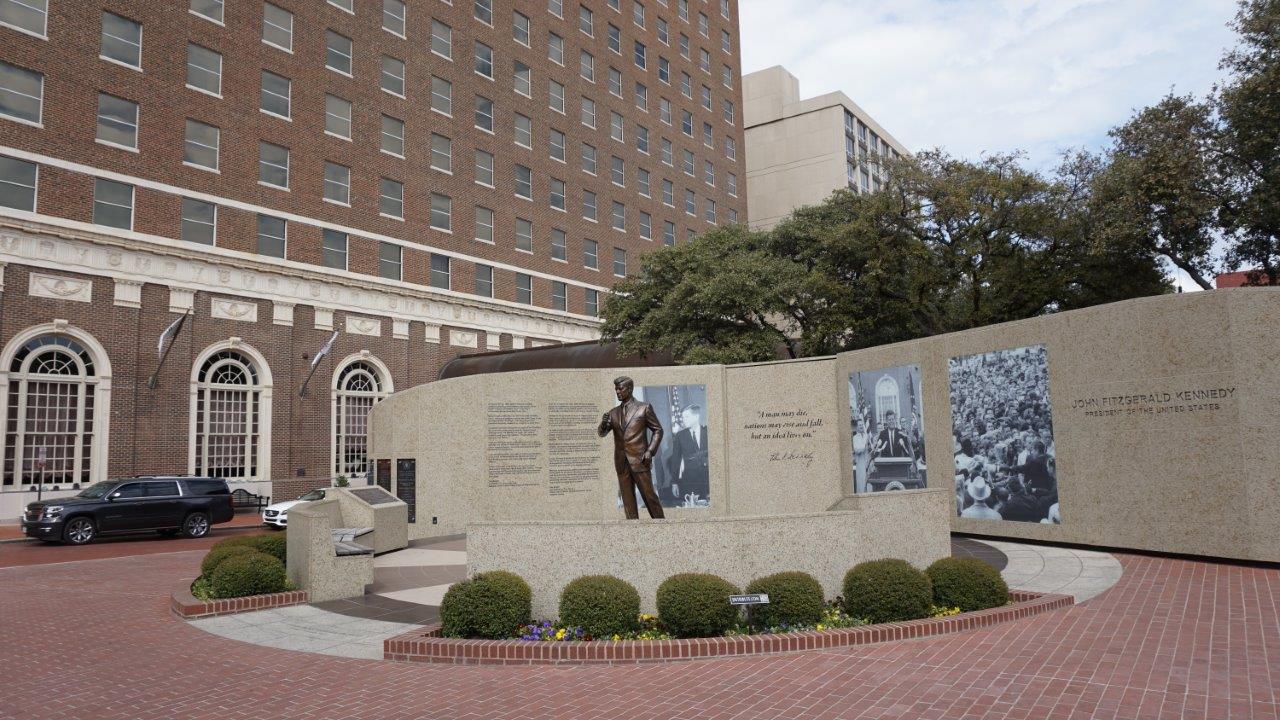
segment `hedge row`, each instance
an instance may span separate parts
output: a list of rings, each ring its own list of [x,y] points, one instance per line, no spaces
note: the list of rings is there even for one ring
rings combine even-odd
[[[211,596],[218,599],[282,592],[289,588],[285,568],[287,547],[286,536],[279,534],[230,537],[216,543],[201,562],[201,579],[208,588]]]
[[[928,617],[937,607],[970,611],[1007,604],[1009,590],[997,571],[977,559],[945,558],[922,572],[903,560],[887,559],[862,563],[849,570],[844,579],[841,608],[847,615],[874,623],[901,621]],[[512,637],[513,630],[530,623],[532,592],[523,579],[511,572],[485,572],[450,587],[440,606],[445,636],[499,639]],[[657,588],[656,599],[658,619],[668,632],[678,637],[709,637],[723,635],[738,623],[738,610],[728,599],[740,589],[725,579],[709,574],[685,573],[670,577]],[[640,594],[628,582],[605,574],[578,578],[566,586],[560,596],[560,620],[566,627],[580,627],[587,637],[604,638],[631,633],[639,628]],[[752,580],[745,591],[769,594],[770,603],[753,607],[753,624],[759,627],[810,626],[820,623],[826,605],[820,583],[804,572],[784,572]]]

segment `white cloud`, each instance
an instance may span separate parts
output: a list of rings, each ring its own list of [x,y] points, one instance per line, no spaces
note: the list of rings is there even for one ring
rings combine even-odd
[[[1171,89],[1202,94],[1221,76],[1216,66],[1224,48],[1235,41],[1227,24],[1236,11],[1233,0],[753,0],[740,0],[744,73],[781,64],[798,77],[804,97],[842,89],[912,151],[939,145],[960,156],[974,158],[984,152],[1027,151],[1034,166],[1052,166],[1060,151],[1075,147],[1101,148],[1107,130],[1127,119],[1135,108],[1154,102]]]

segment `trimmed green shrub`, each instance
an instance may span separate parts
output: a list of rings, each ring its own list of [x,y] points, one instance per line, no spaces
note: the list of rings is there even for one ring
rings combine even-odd
[[[872,623],[894,622],[923,618],[928,616],[933,597],[929,577],[903,560],[897,559],[883,559],[862,563],[849,570],[844,579],[843,592],[845,611],[851,616],[865,619]]]
[[[762,593],[769,595],[769,603],[751,607],[751,621],[758,627],[767,628],[785,625],[815,625],[822,619],[824,596],[820,583],[809,574],[802,572],[782,572],[752,580],[744,591],[749,594]]]
[[[282,562],[286,562],[287,542],[287,535],[279,533],[259,534],[238,536],[224,539],[215,544],[213,548],[236,546],[250,547],[275,557]]]
[[[933,603],[940,607],[951,608],[956,607],[965,612],[1003,606],[1008,602],[1009,594],[1007,585],[996,569],[977,558],[962,558],[948,557],[934,562],[926,571],[932,583]]]
[[[213,597],[221,599],[280,592],[285,591],[288,586],[284,565],[276,557],[251,549],[249,552],[232,555],[217,565],[210,577],[210,586]]]
[[[723,578],[709,574],[684,573],[671,576],[660,585],[656,594],[656,602],[659,619],[674,636],[681,637],[709,637],[722,635],[735,624],[738,617],[738,609],[729,603],[729,596],[738,593],[738,588]]]
[[[493,639],[512,638],[519,627],[530,623],[532,593],[526,582],[516,574],[504,571],[493,571],[480,574],[451,586],[444,596],[440,609],[443,635],[450,637],[471,637]]]
[[[209,578],[218,565],[230,557],[258,551],[253,548],[243,544],[223,544],[219,543],[210,549],[202,561],[201,566],[201,577]]]
[[[635,587],[621,579],[607,575],[595,575],[577,578],[568,584],[561,593],[559,605],[560,621],[567,627],[581,627],[586,634],[598,639],[607,639],[639,630],[640,597]]]

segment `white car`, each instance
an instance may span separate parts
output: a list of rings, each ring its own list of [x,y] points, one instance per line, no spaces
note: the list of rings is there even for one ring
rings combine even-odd
[[[274,529],[285,529],[287,525],[287,513],[289,509],[298,504],[305,502],[320,500],[325,497],[326,489],[315,489],[303,495],[297,499],[272,504],[263,509],[262,519],[263,525]]]

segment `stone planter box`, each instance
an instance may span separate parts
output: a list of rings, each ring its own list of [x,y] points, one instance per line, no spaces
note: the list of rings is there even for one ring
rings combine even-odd
[[[799,652],[929,637],[978,629],[1071,606],[1075,599],[1067,595],[1010,591],[1011,605],[953,616],[830,630],[768,635],[652,641],[539,642],[516,640],[469,640],[440,637],[440,625],[416,629],[384,641],[384,659],[442,664],[529,665],[638,664]]]
[[[178,616],[187,620],[304,604],[308,603],[308,595],[306,591],[300,590],[235,598],[204,601],[197,599],[191,593],[188,585],[171,593],[171,610]]]

